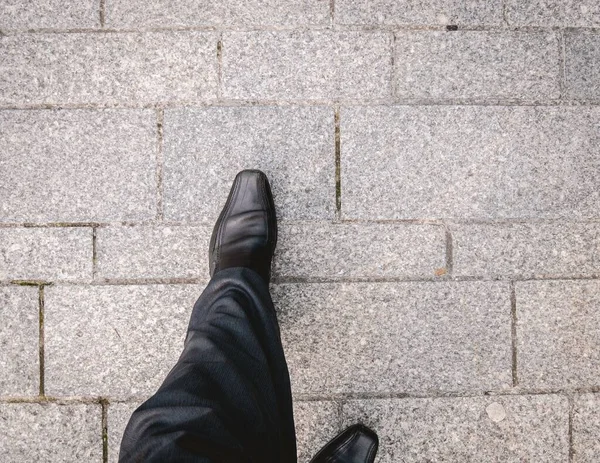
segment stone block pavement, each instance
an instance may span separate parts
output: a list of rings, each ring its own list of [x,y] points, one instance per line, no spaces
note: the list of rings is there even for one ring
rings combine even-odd
[[[0,459],[4,462],[116,462],[121,435],[131,411],[155,390],[180,353],[191,306],[207,281],[207,247],[211,229],[237,170],[260,167],[272,180],[281,229],[272,287],[292,378],[300,462],[307,462],[317,449],[345,425],[359,421],[378,429],[381,439],[379,462],[599,462],[600,452],[600,4],[595,0],[330,0],[178,0],[2,0],[0,7]]]

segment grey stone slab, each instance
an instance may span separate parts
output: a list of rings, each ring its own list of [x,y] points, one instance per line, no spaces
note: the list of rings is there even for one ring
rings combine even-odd
[[[565,397],[554,395],[534,396],[503,396],[425,399],[373,400],[349,401],[343,407],[345,426],[359,421],[375,429],[379,433],[380,445],[377,462],[381,463],[446,461],[451,462],[521,462],[525,461],[566,462],[569,456],[568,427],[569,418],[568,401]]]
[[[570,281],[540,281],[518,282],[516,287],[518,374],[520,386],[532,388],[555,388],[599,386],[600,371],[600,281]]]
[[[125,429],[133,412],[144,402],[140,401],[137,401],[132,403],[110,403],[108,407],[107,418],[108,446],[108,463],[118,463],[119,452],[121,443]]]
[[[89,279],[92,275],[92,228],[64,228],[8,228],[0,229],[0,280],[45,280],[49,281],[60,280]]]
[[[465,26],[502,25],[502,0],[477,0],[468,2],[456,0],[335,0],[335,22],[340,24],[355,25],[455,25]]]
[[[0,396],[22,396],[37,395],[39,391],[39,317],[39,295],[37,287],[27,287],[11,286],[9,287],[0,287],[0,350]]]
[[[600,455],[600,441],[597,436],[600,436],[600,394],[583,394],[575,398],[573,417],[573,463],[595,463]]]
[[[547,33],[468,31],[445,32],[435,31],[397,32],[395,44],[395,90],[398,98],[462,99],[551,99],[560,97],[559,78],[559,43],[557,34]]]
[[[274,274],[279,278],[317,279],[431,277],[446,274],[446,255],[445,230],[442,226],[414,224],[335,224],[323,222],[288,223],[279,223],[278,242],[273,267]]]
[[[568,27],[596,27],[600,25],[600,4],[595,0],[562,0],[558,2],[545,0],[506,0],[506,20],[510,26],[536,26],[547,27],[551,26]]]
[[[296,430],[298,463],[306,463],[331,439],[336,436],[339,431],[339,423],[340,417],[338,411],[338,404],[334,402],[324,401],[316,401],[312,402],[294,402],[294,417]]]
[[[208,252],[210,236],[212,232],[212,227],[180,226],[136,226],[134,227],[105,227],[97,229],[97,277],[108,279],[163,278],[189,278],[208,277]]]
[[[154,112],[149,110],[59,110],[29,110],[25,111],[0,111],[0,222],[74,222],[153,219],[156,214],[156,120]]]
[[[225,33],[223,37],[223,94],[226,99],[264,99],[313,100],[337,98],[386,98],[391,96],[392,54],[392,34],[387,32],[345,32],[315,31],[273,32],[256,31]]]
[[[7,105],[42,104],[142,104],[196,101],[216,97],[217,81],[217,37],[214,33],[192,32],[157,32],[153,33],[100,33],[36,34],[7,36],[0,38],[0,53],[3,71],[0,75],[0,104]]]
[[[209,225],[213,224],[225,202],[235,175],[242,169],[258,168],[264,171],[269,177],[275,199],[278,219],[295,219],[333,218],[335,211],[334,115],[330,108],[318,107],[216,107],[203,109],[166,110],[164,118],[164,212],[167,219],[201,221]]]
[[[91,28],[100,28],[99,3],[94,0],[82,0],[70,2],[59,0],[34,0],[25,2],[21,0],[4,0],[0,6],[0,30],[58,29]]]
[[[284,284],[273,287],[273,297],[278,310],[284,348],[288,362],[294,392],[316,394],[359,393],[393,393],[434,391],[457,391],[503,389],[511,386],[510,295],[508,284],[496,282],[407,282],[395,283]]]
[[[45,309],[45,389],[47,394],[53,396],[79,396],[140,397],[153,393],[176,362],[181,352],[192,307],[203,288],[196,285],[147,285],[141,286],[55,286],[46,288]]]
[[[361,107],[343,108],[341,112],[341,178],[342,212],[344,218],[392,219],[439,218],[563,218],[573,219],[598,218],[600,210],[600,109],[593,107],[513,107],[477,106],[436,106],[418,107],[396,106],[392,107]]]
[[[25,403],[2,403],[0,407],[0,453],[4,462],[83,462],[98,463],[102,462],[102,429],[101,406],[97,404],[62,405],[50,403],[43,404]]]
[[[153,0],[149,2],[140,0],[106,0],[106,25],[111,28],[166,27],[254,26],[292,26],[329,25],[329,3],[321,0],[292,0],[288,1],[274,0],[243,2],[232,0],[221,2],[209,2],[201,0],[182,0],[175,2],[167,0]]]
[[[585,99],[600,100],[600,34],[593,34],[578,32],[565,33],[565,70],[566,90],[567,96],[579,99]]]
[[[454,264],[453,268],[455,276],[482,276],[486,277],[509,276],[544,278],[566,276],[589,276],[600,273],[600,226],[596,223],[516,223],[514,224],[473,224],[452,226]]]

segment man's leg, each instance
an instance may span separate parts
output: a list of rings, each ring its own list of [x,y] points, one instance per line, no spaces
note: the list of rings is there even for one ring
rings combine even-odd
[[[194,307],[183,352],[179,360],[156,394],[135,411],[126,429],[121,446],[120,462],[175,462],[186,461],[218,463],[223,462],[296,463],[296,447],[289,377],[281,343],[276,316],[268,289],[271,262],[277,236],[274,205],[266,175],[257,171],[243,171],[236,177],[226,204],[214,229],[209,252],[212,279]]]
[[[290,386],[275,313],[266,285],[259,275],[249,269],[231,268],[217,273],[194,306],[184,350],[179,360],[156,394],[135,411],[127,427],[121,448],[120,462],[147,461],[268,462],[296,462],[296,451]]]

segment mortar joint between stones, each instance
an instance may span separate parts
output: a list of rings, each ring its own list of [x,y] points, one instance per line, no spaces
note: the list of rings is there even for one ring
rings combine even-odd
[[[453,238],[451,230],[448,224],[444,223],[445,235],[445,262],[446,270],[448,278],[452,278],[453,274],[454,249]]]
[[[574,443],[574,439],[573,424],[575,410],[574,399],[573,394],[569,393],[568,392],[567,397],[569,406],[568,423],[568,462],[573,463],[575,455]]]
[[[558,80],[559,86],[559,100],[563,101],[568,99],[566,89],[567,91],[567,87],[566,52],[566,45],[565,30],[561,28],[558,34],[558,43],[559,51],[558,55],[559,59],[558,68],[559,76]]]
[[[99,0],[99,17],[100,27],[103,28],[105,27],[106,17],[106,9],[105,0]]]
[[[335,24],[335,0],[330,0],[329,5],[329,13],[330,25],[332,28]]]
[[[342,398],[342,400],[336,400],[335,403],[336,405],[337,423],[338,432],[341,432],[343,430],[344,422],[344,406],[345,402]]]
[[[102,445],[102,457],[103,463],[108,463],[108,410],[109,402],[107,398],[100,398],[99,402],[101,406]]]
[[[511,320],[511,361],[512,383],[513,388],[518,386],[519,382],[518,375],[518,356],[517,327],[518,317],[517,310],[516,285],[514,280],[509,282],[510,294]]]
[[[39,373],[39,395],[41,398],[45,397],[45,329],[44,324],[45,302],[45,284],[40,284],[38,287],[38,351]]]
[[[340,108],[338,104],[334,108],[334,135],[335,157],[335,183],[336,205],[336,220],[341,220],[342,197],[341,182],[341,139],[340,116]]]
[[[222,87],[223,87],[222,77],[223,71],[223,32],[221,32],[218,37],[217,44],[217,100],[221,100],[223,93]]]
[[[92,280],[96,279],[97,275],[97,259],[98,261],[97,254],[97,226],[93,226],[92,229]]]
[[[164,219],[164,142],[164,108],[156,108],[156,115],[157,144],[156,153],[156,170],[155,174],[156,186],[156,210],[157,208],[156,218],[158,222],[162,222]]]

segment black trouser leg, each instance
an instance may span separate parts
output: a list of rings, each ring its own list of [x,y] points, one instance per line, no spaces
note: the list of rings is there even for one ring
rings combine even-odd
[[[296,463],[296,447],[289,376],[280,339],[279,328],[267,284],[253,271],[241,268],[232,268],[217,272],[194,306],[182,355],[157,392],[134,412],[126,428],[120,451],[119,462],[155,462],[186,461],[218,463],[225,462]]]

